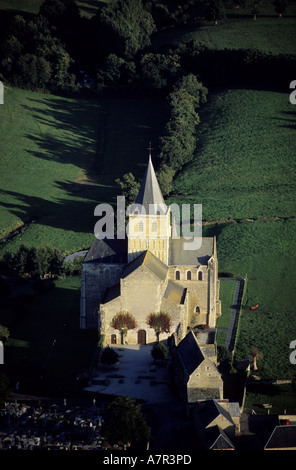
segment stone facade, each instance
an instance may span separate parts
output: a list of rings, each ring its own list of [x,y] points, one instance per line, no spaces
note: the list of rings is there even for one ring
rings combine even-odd
[[[184,400],[187,404],[195,403],[202,400],[215,399],[223,399],[223,383],[221,375],[217,368],[217,361],[215,345],[200,345],[194,333],[190,330],[184,338],[179,343],[176,335],[172,335],[170,340],[171,366],[170,370],[171,384],[178,392],[180,399]]]
[[[111,327],[112,320],[118,312],[129,312],[136,320],[137,328],[128,331],[125,341],[129,343],[148,343],[156,340],[155,332],[147,324],[147,318],[150,313],[166,312],[171,318],[171,330],[169,334],[163,334],[160,339],[164,339],[174,332],[180,340],[186,335],[188,326],[195,326],[199,324],[207,324],[211,327],[215,327],[217,318],[222,313],[219,297],[218,264],[215,238],[202,238],[200,248],[189,250],[184,249],[185,239],[171,237],[170,209],[165,205],[150,158],[147,168],[134,209],[129,215],[128,235],[125,240],[106,240],[96,239],[83,261],[81,285],[81,308],[80,325],[82,329],[97,328],[104,337],[104,345],[120,341],[120,332]],[[156,209],[147,215],[151,204]]]

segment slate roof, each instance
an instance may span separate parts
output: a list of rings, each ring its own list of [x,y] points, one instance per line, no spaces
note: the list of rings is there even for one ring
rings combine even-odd
[[[291,448],[296,449],[296,425],[281,425],[275,427],[272,433],[265,446],[265,449],[286,449]]]
[[[141,266],[144,266],[157,277],[162,281],[167,277],[168,267],[163,263],[154,255],[150,251],[146,251],[139,255],[136,259],[129,263],[122,276],[124,278],[126,277]]]
[[[149,209],[151,214],[151,209],[149,205],[159,205],[165,214],[167,211],[167,207],[165,204],[161,190],[158,183],[150,155],[149,160],[144,177],[141,184],[139,192],[136,199],[135,204],[139,204],[143,206],[147,214],[149,213]]]
[[[214,426],[206,430],[206,435],[205,435],[209,451],[210,450],[218,450],[233,449],[234,451],[234,445],[224,431],[217,426]]]
[[[180,357],[189,375],[191,375],[198,366],[204,361],[204,357],[199,347],[195,337],[191,330],[182,340],[178,346],[177,349]]]
[[[164,296],[166,298],[169,300],[178,304],[183,304],[185,299],[187,289],[185,289],[181,286],[180,285],[173,282],[174,281],[169,280],[167,286]]]
[[[215,400],[208,400],[198,405],[198,415],[201,422],[204,428],[206,428],[220,415],[221,415],[226,419],[228,420],[231,425],[234,425],[233,421],[229,413]]]
[[[214,253],[214,238],[210,237],[203,237],[201,247],[196,250],[192,249],[184,250],[184,242],[187,242],[183,237],[174,239],[172,237],[170,240],[169,253],[169,265],[186,266],[186,265],[191,266],[207,265],[208,261]]]
[[[120,296],[121,292],[120,285],[120,283],[108,288],[107,289],[104,296],[102,303],[104,304],[111,301]]]
[[[123,239],[95,239],[91,247],[84,258],[84,262],[91,262],[111,264],[116,263],[122,264],[127,263],[127,238]]]

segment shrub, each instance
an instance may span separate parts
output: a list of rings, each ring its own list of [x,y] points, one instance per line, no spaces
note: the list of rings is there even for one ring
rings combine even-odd
[[[103,364],[110,365],[115,364],[118,360],[119,356],[116,351],[112,348],[108,346],[107,347],[103,349],[101,356],[101,361]]]
[[[167,360],[168,358],[168,351],[167,347],[164,344],[160,343],[156,343],[153,347],[151,351],[151,354],[154,360]]]

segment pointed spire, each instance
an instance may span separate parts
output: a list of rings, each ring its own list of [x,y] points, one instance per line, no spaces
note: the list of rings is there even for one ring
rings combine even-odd
[[[138,194],[135,203],[140,204],[145,208],[146,214],[152,213],[148,205],[157,205],[161,213],[165,213],[167,208],[166,207],[163,197],[155,172],[152,162],[151,153],[151,144],[149,144],[149,159],[145,174]],[[158,209],[155,207],[155,211]]]
[[[149,162],[151,159],[151,152],[153,149],[151,146],[151,142],[149,142],[149,148],[148,146],[149,156]]]

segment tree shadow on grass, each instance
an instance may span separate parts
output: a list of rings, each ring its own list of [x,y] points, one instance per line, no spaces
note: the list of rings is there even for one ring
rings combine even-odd
[[[26,135],[27,141],[33,143],[32,148],[27,148],[26,152],[35,158],[47,161],[39,182],[41,187],[43,181],[47,184],[46,193],[36,194],[36,190],[33,186],[31,196],[17,191],[2,190],[3,206],[25,223],[35,219],[35,223],[70,231],[91,233],[95,224],[94,207],[101,202],[116,204],[116,196],[122,192],[114,180],[131,170],[136,176],[143,177],[148,158],[147,147],[152,138],[159,135],[162,120],[158,101],[152,103],[146,100],[69,98],[51,96],[38,99],[27,97],[26,104],[22,105],[25,112],[31,118],[29,131]],[[16,204],[9,199],[17,200]],[[48,180],[46,170],[50,176]]]
[[[96,187],[87,190],[87,195],[84,199],[80,197],[76,199],[58,199],[51,201],[35,196],[30,196],[12,191],[1,191],[0,193],[11,196],[20,202],[14,203],[2,202],[2,206],[7,208],[13,214],[25,224],[30,223],[38,224],[52,227],[74,232],[81,232],[90,233],[93,229],[95,223],[94,212],[96,205],[103,201],[96,197]],[[101,193],[101,198],[104,196]]]
[[[280,123],[277,125],[280,127],[283,127],[295,130],[296,128],[296,115],[295,111],[282,111],[281,114],[285,116],[283,117],[271,117],[269,118]]]

